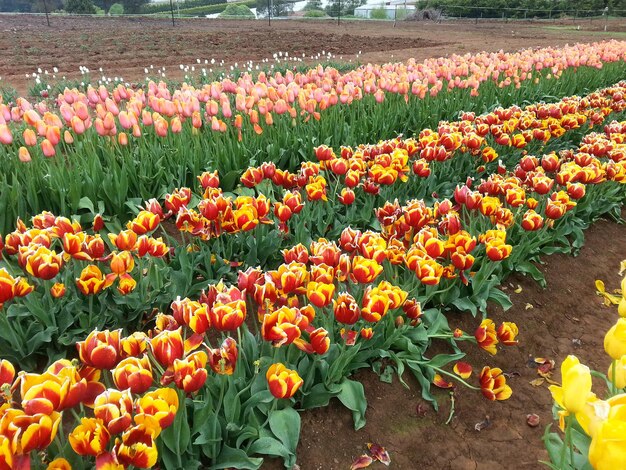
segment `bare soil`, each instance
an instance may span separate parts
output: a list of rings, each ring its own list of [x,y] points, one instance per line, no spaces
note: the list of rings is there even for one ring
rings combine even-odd
[[[456,53],[502,50],[510,51],[528,47],[555,46],[576,42],[586,42],[615,38],[626,38],[626,19],[609,21],[606,33],[603,20],[562,20],[550,22],[448,21],[437,23],[430,21],[400,21],[395,25],[388,21],[342,21],[339,25],[333,20],[276,20],[270,25],[263,21],[204,19],[179,19],[173,28],[170,20],[145,17],[120,18],[104,17],[51,17],[51,27],[46,26],[45,17],[26,15],[0,15],[0,83],[14,86],[24,95],[33,82],[26,74],[31,74],[39,68],[52,72],[53,67],[60,69],[57,77],[79,78],[79,66],[87,66],[92,72],[92,79],[101,77],[100,68],[107,77],[121,76],[128,82],[145,79],[144,68],[153,65],[155,69],[165,66],[167,77],[180,79],[184,75],[178,65],[194,65],[198,59],[224,60],[227,66],[249,60],[257,61],[267,58],[278,52],[289,52],[290,56],[315,55],[324,51],[344,60],[355,60],[358,53],[360,62],[385,62],[413,57],[420,59]]]

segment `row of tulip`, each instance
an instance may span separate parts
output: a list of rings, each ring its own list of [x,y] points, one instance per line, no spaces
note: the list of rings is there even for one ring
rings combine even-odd
[[[404,368],[410,370],[423,385],[423,395],[433,401],[429,384],[447,388],[454,385],[442,376],[455,377],[491,400],[506,400],[512,393],[500,368],[483,367],[474,386],[466,382],[473,374],[471,365],[459,361],[464,355],[457,346],[460,341],[471,341],[491,354],[496,354],[498,342],[507,347],[517,344],[517,325],[506,322],[497,327],[491,320],[483,320],[473,335],[449,328],[444,316],[436,308],[422,312],[420,303],[401,288],[380,277],[393,277],[393,265],[382,266],[373,259],[364,258],[350,247],[319,240],[307,248],[299,246],[284,252],[284,263],[274,270],[249,269],[239,272],[237,286],[210,284],[197,301],[186,298],[174,300],[167,314],[158,312],[147,332],[95,331],[77,344],[79,361],[57,360],[42,374],[20,372],[16,378],[14,366],[4,359],[0,365],[4,402],[0,411],[0,461],[8,468],[137,468],[151,468],[158,460],[167,468],[193,468],[211,463],[239,468],[258,468],[262,461],[257,455],[280,456],[288,468],[294,464],[300,418],[293,407],[296,400],[301,408],[322,406],[335,396],[353,411],[357,428],[364,424],[365,399],[362,385],[345,377],[377,358],[390,357],[396,365],[401,381]],[[454,352],[429,358],[424,354],[433,339],[448,341]],[[364,245],[377,235],[364,233],[359,237]],[[63,416],[69,412],[77,419],[73,422]],[[454,361],[453,373],[443,368]],[[63,427],[71,429],[65,441]]]
[[[31,228],[21,222],[4,240],[6,272],[2,277],[2,304],[15,298],[2,321],[2,354],[19,362],[27,369],[36,368],[38,360],[66,356],[66,349],[94,328],[134,325],[139,328],[149,305],[162,311],[175,296],[196,296],[206,282],[233,275],[232,268],[241,264],[270,266],[279,261],[274,255],[281,249],[327,236],[337,240],[346,235],[344,228],[365,229],[374,223],[385,236],[371,239],[359,255],[380,263],[385,259],[397,265],[407,264],[408,272],[403,281],[408,289],[420,284],[437,286],[442,278],[446,279],[440,293],[435,287],[425,293],[424,301],[484,311],[489,297],[507,305],[507,298],[494,290],[493,261],[509,257],[506,247],[520,245],[511,261],[505,262],[504,273],[518,268],[540,276],[530,263],[520,263],[541,246],[567,234],[582,235],[579,227],[563,222],[551,236],[540,230],[546,217],[550,226],[585,195],[585,184],[624,180],[624,149],[619,140],[623,129],[617,123],[606,126],[606,134],[588,134],[577,152],[567,151],[538,158],[525,154],[508,174],[502,164],[473,191],[471,180],[465,186],[445,191],[434,204],[409,200],[400,178],[385,187],[387,199],[375,198],[368,187],[384,183],[359,179],[377,168],[390,168],[398,174],[409,174],[409,159],[429,150],[428,142],[453,142],[449,148],[467,146],[466,138],[442,128],[441,135],[425,131],[419,140],[391,141],[354,150],[343,148],[339,158],[327,147],[317,148],[321,163],[305,163],[297,176],[268,163],[244,172],[243,186],[254,186],[271,175],[272,186],[259,185],[275,200],[274,204],[262,191],[255,195],[244,188],[235,200],[221,190],[218,174],[205,172],[198,178],[204,193],[200,200],[186,187],[165,196],[164,207],[154,199],[121,231],[108,231],[99,215],[93,220],[93,231],[85,231],[77,222],[45,212],[33,218]],[[556,105],[529,107],[528,116],[550,113],[573,125],[591,115],[590,122],[599,123],[613,111],[624,109],[623,89],[619,85],[581,99],[567,99]],[[477,117],[470,115],[459,125],[472,139],[483,121],[516,129],[520,122],[539,123],[530,118],[521,120],[522,110],[512,108]],[[591,188],[595,193],[584,206],[593,206],[593,211],[582,218],[587,222],[599,212],[611,209],[618,186],[608,184]],[[181,233],[194,235],[189,246],[153,236],[167,218],[174,217]],[[359,202],[349,205],[344,195],[355,186],[347,183],[349,170],[358,175]],[[418,241],[427,248],[428,262],[416,263],[422,252],[412,245]],[[481,255],[471,254],[478,239],[494,239],[478,247]],[[340,191],[340,167],[351,167],[343,178],[346,185]],[[274,182],[289,188],[280,199]],[[464,239],[450,241],[460,230],[470,234]],[[509,226],[509,233],[499,232],[494,236],[489,230]],[[457,155],[456,160],[476,159],[470,155]],[[469,269],[480,273],[468,281]],[[526,231],[536,232],[533,237],[523,237]],[[500,238],[505,249],[495,248]],[[452,243],[463,250],[445,248]],[[437,178],[431,175],[416,182]],[[567,111],[580,114],[575,119]],[[85,312],[76,317],[71,311]]]
[[[599,470],[621,468],[626,458],[626,446],[624,430],[626,426],[625,408],[626,400],[626,276],[621,283],[621,295],[608,297],[617,304],[620,317],[617,322],[606,334],[604,340],[604,350],[611,359],[611,364],[606,375],[595,371],[591,371],[588,366],[581,364],[576,356],[569,355],[561,365],[562,385],[551,385],[550,390],[555,403],[560,429],[564,434],[563,439],[559,434],[546,431],[544,441],[550,457],[552,468],[559,469],[565,468],[576,469],[592,468]],[[592,376],[600,379],[607,390],[606,399],[600,399],[593,391]]]
[[[197,88],[186,85],[173,90],[164,84],[148,83],[145,89],[120,86],[108,91],[105,87],[67,90],[54,101],[46,100],[33,104],[21,97],[11,104],[0,104],[0,150],[6,165],[0,183],[0,201],[18,201],[0,207],[0,229],[7,231],[15,219],[48,210],[67,216],[86,210],[91,203],[125,220],[129,215],[128,200],[163,194],[170,187],[191,184],[192,178],[207,166],[219,170],[226,189],[232,189],[245,166],[252,160],[271,160],[282,168],[293,169],[320,143],[354,145],[367,139],[386,137],[435,125],[438,120],[465,110],[485,111],[495,101],[505,104],[579,92],[588,87],[606,86],[623,76],[626,42],[608,42],[506,54],[480,54],[379,66],[365,65],[343,75],[332,68],[315,68],[305,73],[252,77],[245,74],[236,81],[227,79]]]
[[[496,327],[491,320],[483,320],[473,336],[450,328],[439,309],[421,310],[419,288],[401,281],[412,271],[426,287],[444,282],[436,267],[446,257],[452,261],[446,276],[469,280],[492,275],[480,269],[471,276],[462,276],[473,267],[476,239],[462,228],[475,228],[474,216],[502,229],[487,229],[480,238],[491,264],[509,257],[512,247],[506,243],[506,228],[513,225],[493,214],[497,194],[523,183],[513,175],[494,175],[483,183],[484,196],[461,185],[455,193],[456,209],[445,200],[430,208],[415,200],[399,214],[386,208],[382,234],[344,229],[337,244],[322,239],[306,247],[299,245],[283,252],[283,263],[275,270],[249,269],[239,273],[237,286],[210,285],[196,301],[185,298],[171,303],[170,314],[158,313],[149,331],[125,335],[120,331],[94,331],[78,344],[79,364],[59,359],[44,374],[20,373],[16,379],[12,365],[3,361],[0,375],[7,386],[0,427],[2,457],[9,467],[86,468],[152,467],[158,460],[168,469],[217,463],[242,468],[256,468],[263,462],[256,455],[282,456],[289,467],[294,463],[297,440],[289,430],[299,430],[299,417],[292,406],[296,399],[300,407],[322,406],[334,395],[353,410],[357,427],[364,423],[364,394],[359,384],[344,377],[380,356],[393,359],[400,377],[407,368],[418,378],[429,398],[428,386],[451,387],[446,375],[477,389],[491,400],[506,400],[512,393],[500,368],[482,368],[476,387],[466,382],[472,373],[471,366],[463,362],[457,341],[470,340],[493,355],[497,344],[515,345],[518,327],[508,322]],[[64,238],[65,256],[88,263],[83,250],[70,249],[71,231],[82,233],[74,223],[44,213],[33,221],[40,233],[23,231],[46,242],[45,235]],[[541,202],[559,217],[578,206],[562,192]],[[107,276],[81,277],[76,282],[77,289],[89,295],[107,287]],[[113,279],[133,271],[132,256],[123,254],[110,257]],[[138,235],[131,230],[109,237],[118,249],[139,250]],[[143,234],[149,247],[154,239],[144,235],[154,229],[154,214],[144,213],[129,225]],[[599,186],[606,173],[587,180],[585,168],[596,168],[595,157],[588,156],[575,176],[589,186]],[[626,123],[610,123],[604,133],[613,145],[624,145]],[[455,353],[426,358],[426,351],[432,339],[447,340]],[[27,271],[49,278],[49,264],[28,260],[35,254],[22,250]],[[81,420],[73,425],[66,442],[60,432],[64,412],[74,409]],[[529,217],[526,209],[523,223],[529,231],[540,227],[539,218]],[[595,147],[602,135],[592,134],[581,144]],[[25,285],[16,279],[12,288],[24,290]],[[398,223],[411,233],[397,234]],[[453,373],[443,367],[454,361]],[[94,408],[81,418],[84,407]]]
[[[21,373],[5,408],[4,455],[21,465],[49,465],[58,455],[77,468],[94,464],[78,456],[93,456],[100,465],[149,466],[158,458],[168,469],[202,465],[212,462],[253,469],[262,464],[256,454],[283,456],[287,465],[294,463],[299,419],[292,402],[306,408],[325,405],[335,395],[354,412],[356,426],[362,425],[365,402],[361,385],[345,377],[381,357],[391,358],[400,376],[407,369],[417,377],[427,398],[430,386],[451,387],[445,376],[464,382],[470,371],[456,342],[468,339],[493,354],[497,344],[516,344],[517,327],[507,322],[497,327],[485,319],[472,336],[450,328],[441,310],[451,305],[470,310],[490,298],[505,302],[495,288],[505,271],[518,268],[542,246],[554,244],[577,221],[583,224],[623,200],[624,162],[614,150],[623,148],[626,123],[607,124],[604,134],[589,134],[577,151],[562,152],[551,171],[539,170],[539,160],[528,157],[524,163],[530,179],[513,173],[495,174],[480,183],[475,192],[470,183],[455,190],[453,203],[443,198],[430,205],[422,201],[391,202],[377,210],[381,233],[344,227],[335,244],[324,239],[286,249],[277,269],[248,269],[239,275],[237,288],[216,284],[201,293],[192,291],[230,273],[233,262],[224,263],[199,237],[172,250],[152,235],[163,217],[175,214],[184,229],[192,192],[178,191],[166,199],[164,210],[154,201],[128,224],[127,230],[102,238],[103,219],[95,217],[92,235],[84,232],[78,223],[47,213],[34,217],[32,229],[22,224],[6,238],[4,250],[15,272],[1,276],[7,311],[5,326],[13,334],[22,327],[22,346],[58,333],[60,326],[82,338],[111,311],[120,313],[110,324],[127,326],[128,335],[113,331],[95,331],[78,344],[81,365],[56,362],[47,375]],[[215,199],[217,216],[249,207],[270,208],[264,195],[242,197],[235,205],[218,189],[219,177],[208,172],[200,177],[208,199]],[[102,404],[101,414],[76,426],[67,441],[58,435],[61,410],[91,405]],[[512,393],[501,370],[485,367],[479,375],[477,388],[491,400],[506,399]],[[555,174],[555,181],[571,191],[525,197],[534,172]],[[50,315],[45,332],[31,330],[32,315],[66,311],[88,302],[90,315]],[[426,351],[432,339],[447,340],[454,353],[427,358]],[[171,304],[171,315],[150,315],[151,307],[163,312],[176,295],[187,297]],[[124,302],[140,307],[129,326]],[[247,220],[232,216],[239,236],[245,233]],[[517,244],[510,241],[524,230],[537,234]],[[53,383],[67,365],[72,379],[59,379],[57,395]],[[100,369],[103,385],[90,385],[97,374],[92,368]],[[84,391],[68,398],[72,383]],[[568,168],[569,179],[557,179],[564,165]],[[25,450],[47,450],[36,459]],[[320,224],[313,212],[305,223]],[[17,268],[31,276],[17,280]],[[313,204],[323,204],[323,198],[311,198]],[[452,373],[443,367],[456,361]],[[517,193],[510,201],[507,192]],[[6,353],[15,354],[14,345]]]

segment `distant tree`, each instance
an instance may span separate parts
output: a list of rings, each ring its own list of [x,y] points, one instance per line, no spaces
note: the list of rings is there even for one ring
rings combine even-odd
[[[139,13],[140,11],[141,6],[149,2],[147,1],[149,0],[121,0],[121,4],[123,5],[125,14],[126,13]]]
[[[31,12],[31,5],[33,2],[29,0],[0,0],[0,11],[7,12]]]
[[[271,16],[275,17],[280,16],[288,16],[293,10],[293,1],[287,0],[269,0],[271,12]],[[256,2],[257,14],[266,16],[268,13],[268,0],[257,0]]]
[[[122,4],[118,3],[115,3],[110,6],[108,14],[113,15],[120,15],[124,14],[124,8]]]
[[[49,12],[64,9],[63,0],[46,0],[47,8]],[[30,11],[34,13],[41,13],[45,12],[45,6],[43,0],[35,0],[32,4]]]
[[[366,0],[333,0],[325,6],[325,10],[328,15],[334,17],[338,16],[340,10],[342,16],[349,15],[353,15],[355,8],[362,5],[366,3]]]
[[[96,8],[92,1],[93,0],[66,0],[64,8],[67,12],[71,13],[84,14],[96,14]]]
[[[305,11],[318,10],[323,10],[322,4],[321,0],[308,0],[304,8]]]

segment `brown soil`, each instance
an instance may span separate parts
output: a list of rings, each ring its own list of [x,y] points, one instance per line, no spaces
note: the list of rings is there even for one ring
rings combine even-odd
[[[588,229],[585,246],[578,257],[555,255],[546,257],[541,267],[548,284],[545,291],[530,279],[515,274],[504,283],[515,305],[505,313],[498,308],[490,308],[489,315],[495,322],[514,321],[520,326],[519,346],[500,349],[495,357],[475,347],[466,347],[467,359],[476,369],[483,365],[498,366],[511,375],[508,380],[513,389],[513,396],[505,402],[489,402],[478,393],[460,386],[456,389],[454,417],[449,425],[444,424],[450,415],[450,392],[435,390],[441,410],[436,412],[421,399],[419,385],[413,380],[408,380],[412,389],[406,389],[395,379],[392,385],[381,382],[373,372],[361,372],[355,377],[364,384],[368,401],[367,426],[354,432],[351,413],[336,401],[328,407],[305,412],[302,416],[302,433],[298,453],[298,464],[302,470],[348,469],[355,458],[367,451],[367,442],[377,442],[389,451],[394,469],[486,470],[506,468],[525,469],[544,468],[539,461],[548,459],[541,440],[546,425],[552,423],[552,400],[546,384],[535,388],[529,382],[539,377],[535,368],[529,366],[529,359],[540,356],[554,359],[558,365],[553,378],[560,381],[558,366],[566,355],[573,354],[593,369],[605,372],[609,361],[603,350],[603,335],[617,319],[616,308],[606,308],[595,292],[594,280],[603,278],[609,291],[619,287],[618,272],[620,261],[626,258],[626,226],[603,220]],[[480,321],[460,313],[457,320],[449,315],[449,325],[472,333]],[[540,426],[532,428],[527,425],[526,416],[532,412],[540,416]],[[490,425],[481,431],[476,431],[474,426],[488,418]],[[277,462],[271,462],[265,468],[282,468]],[[520,294],[513,293],[518,286],[523,287]],[[376,462],[371,468],[385,468]],[[595,382],[594,391],[602,390]],[[475,374],[469,381],[477,381]]]
[[[392,22],[343,21],[339,26],[333,21],[311,21],[293,20],[273,21],[271,27],[262,21],[191,19],[180,19],[174,28],[168,19],[146,18],[51,17],[51,27],[47,27],[43,16],[1,15],[0,20],[0,84],[14,85],[23,95],[34,82],[24,76],[37,71],[38,67],[51,73],[54,66],[60,70],[58,76],[79,77],[79,66],[86,66],[92,71],[92,79],[101,77],[98,69],[102,66],[105,76],[121,76],[128,81],[139,81],[145,79],[144,68],[153,65],[155,69],[165,66],[167,77],[182,78],[179,64],[192,65],[199,59],[224,60],[228,65],[249,60],[258,61],[280,51],[287,51],[291,56],[314,55],[326,51],[344,59],[356,59],[356,54],[361,50],[360,62],[385,62],[393,59],[402,60],[412,57],[422,59],[454,53],[464,53],[485,50],[508,50],[625,37],[626,20],[611,20],[607,33],[603,32],[604,22],[599,20],[547,22],[452,21],[440,23],[399,21],[395,28]]]

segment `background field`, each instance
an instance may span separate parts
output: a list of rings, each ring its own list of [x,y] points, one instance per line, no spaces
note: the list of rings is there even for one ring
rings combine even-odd
[[[181,78],[180,64],[195,64],[197,59],[224,61],[226,66],[249,60],[257,61],[267,58],[280,51],[299,57],[315,55],[324,51],[347,60],[356,60],[356,54],[362,51],[359,62],[385,62],[410,58],[422,59],[455,53],[502,50],[510,51],[528,47],[558,46],[568,43],[626,38],[626,19],[612,19],[605,34],[603,20],[561,20],[557,22],[485,21],[405,22],[369,21],[342,21],[340,25],[333,21],[276,20],[269,26],[265,21],[178,19],[176,27],[172,27],[170,20],[144,17],[122,18],[74,17],[51,17],[51,28],[46,26],[45,17],[30,15],[0,15],[0,75],[3,83],[10,84],[25,94],[31,81],[24,77],[40,68],[50,70],[56,66],[60,75],[77,78],[79,66],[87,66],[93,73],[91,78],[98,77],[97,70],[101,67],[107,76],[122,76],[126,81],[143,80],[145,67],[165,67],[168,78]]]

